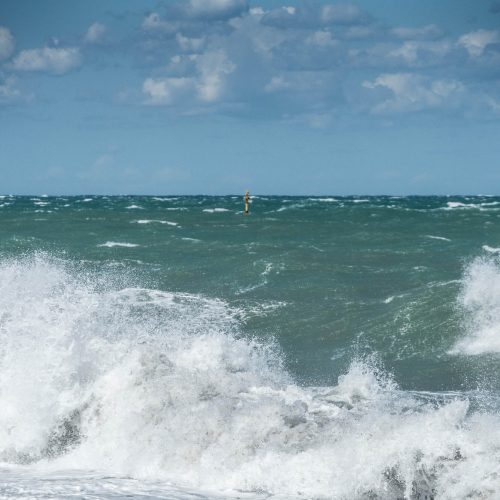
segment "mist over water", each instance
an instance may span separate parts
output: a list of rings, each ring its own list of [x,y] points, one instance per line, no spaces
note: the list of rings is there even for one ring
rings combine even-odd
[[[240,197],[95,197],[67,198],[3,197],[0,216],[0,495],[38,498],[142,495],[154,498],[427,498],[495,498],[500,490],[499,328],[500,320],[499,202],[494,198],[253,198],[250,217],[243,216]]]

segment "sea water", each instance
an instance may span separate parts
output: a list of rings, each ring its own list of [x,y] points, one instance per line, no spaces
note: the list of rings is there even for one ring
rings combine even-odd
[[[415,499],[500,498],[500,197],[252,197],[249,216],[243,215],[243,197],[6,196],[0,197],[0,498],[156,498],[179,499]]]

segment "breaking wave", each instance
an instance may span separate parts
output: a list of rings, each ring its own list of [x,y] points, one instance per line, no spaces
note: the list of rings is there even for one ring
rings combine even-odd
[[[500,261],[497,255],[493,254],[492,256],[476,258],[467,268],[462,283],[462,291],[459,298],[459,305],[464,314],[464,325],[467,334],[454,346],[452,353],[475,355],[487,353],[500,353]],[[482,247],[491,253],[490,247]]]
[[[405,392],[373,362],[355,360],[334,387],[300,387],[284,369],[278,347],[242,336],[237,311],[221,300],[138,287],[121,287],[113,277],[89,272],[43,255],[0,262],[0,461],[11,464],[27,464],[39,468],[98,470],[139,478],[164,479],[175,484],[218,491],[242,491],[293,498],[422,498],[426,495],[442,498],[488,497],[500,490],[500,420],[497,415],[473,412],[465,395],[428,395]]]

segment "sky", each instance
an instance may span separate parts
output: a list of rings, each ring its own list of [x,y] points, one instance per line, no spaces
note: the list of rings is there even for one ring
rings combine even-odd
[[[378,194],[500,194],[500,0],[360,0],[356,2],[256,0],[79,0],[0,0],[0,192],[7,194],[239,194],[248,189],[255,194],[323,195]]]

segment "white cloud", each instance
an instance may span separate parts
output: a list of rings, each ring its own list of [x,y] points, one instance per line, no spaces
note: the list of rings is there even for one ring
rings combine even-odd
[[[486,100],[485,98],[486,103],[491,110],[496,114],[500,115],[500,101],[498,101],[492,97],[490,96],[486,96]]]
[[[199,74],[196,87],[198,96],[202,101],[209,102],[217,101],[221,96],[224,89],[226,77],[237,68],[228,58],[223,50],[208,52],[200,56],[196,60],[196,64]]]
[[[30,94],[25,94],[18,88],[17,84],[17,80],[14,76],[10,76],[3,79],[3,81],[0,77],[0,104],[9,104],[24,101],[29,101],[34,97]]]
[[[62,74],[78,67],[81,63],[81,56],[78,48],[59,48],[46,47],[38,49],[30,49],[21,51],[13,60],[13,67],[18,70],[23,71],[35,71],[48,72],[56,74]]]
[[[290,84],[285,80],[283,76],[275,76],[271,78],[271,80],[265,86],[264,88],[266,92],[273,92],[286,89],[290,87]]]
[[[194,17],[208,17],[225,18],[238,16],[249,9],[247,0],[190,0],[187,6],[187,10],[188,14]]]
[[[237,68],[228,58],[225,52],[221,50],[216,50],[199,55],[193,54],[188,57],[194,66],[192,68],[195,72],[194,76],[154,78],[148,78],[143,82],[142,91],[147,97],[143,104],[156,106],[163,105],[171,105],[183,98],[197,99],[206,103],[212,103],[218,101],[222,96],[226,83],[227,76]],[[177,64],[183,58],[177,58]]]
[[[331,47],[337,44],[336,40],[333,39],[329,31],[317,31],[312,34],[306,39],[306,43],[320,47],[326,48],[327,47]]]
[[[170,32],[174,30],[170,23],[163,21],[157,13],[153,12],[146,17],[142,22],[141,26],[144,31],[152,31],[150,32],[159,31],[163,31]]]
[[[326,5],[322,8],[320,16],[322,22],[326,24],[351,24],[364,21],[366,17],[362,10],[354,4],[333,4],[331,5]]]
[[[6,59],[10,57],[14,50],[14,39],[8,28],[0,26],[0,61]]]
[[[258,6],[259,7],[254,7],[249,9],[249,13],[254,16],[262,16],[266,13],[265,12],[262,7]]]
[[[447,54],[451,49],[451,44],[447,41],[405,41],[402,46],[389,52],[388,55],[391,57],[400,57],[408,63],[415,63],[421,55],[422,57],[431,55],[441,57]]]
[[[192,38],[184,36],[180,33],[176,33],[176,40],[178,44],[181,49],[186,52],[198,52],[203,47],[205,43],[205,37],[197,38]]]
[[[94,22],[88,29],[83,40],[88,43],[96,43],[101,41],[106,32],[106,27],[102,24],[98,22]]]
[[[183,78],[149,78],[144,81],[142,88],[143,92],[147,97],[145,104],[155,106],[172,104],[179,95],[193,87],[193,78],[181,77]]]
[[[419,39],[431,39],[440,37],[443,33],[441,29],[434,24],[430,24],[422,27],[415,28],[403,27],[399,27],[393,28],[390,32],[395,36],[402,39],[412,40]]]
[[[372,37],[377,34],[377,29],[373,26],[354,25],[356,26],[349,26],[342,36],[347,39],[355,40],[359,39],[359,40],[368,38]]]
[[[491,44],[500,42],[499,31],[489,31],[481,29],[476,31],[468,33],[460,37],[457,43],[468,51],[469,55],[477,57],[481,55],[486,47]]]
[[[459,82],[455,80],[431,80],[420,75],[409,73],[394,73],[392,74],[381,74],[373,81],[365,81],[362,86],[369,89],[383,88],[391,92],[391,97],[386,99],[372,107],[371,111],[375,113],[395,113],[402,112],[417,111],[429,108],[438,108],[444,106],[455,95],[464,89],[463,85]]]

